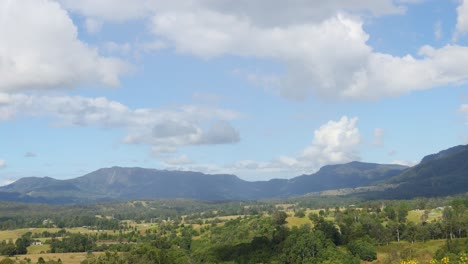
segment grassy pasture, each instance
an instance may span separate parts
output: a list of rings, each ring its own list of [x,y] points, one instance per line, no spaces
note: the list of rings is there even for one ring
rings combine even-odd
[[[27,248],[27,249],[28,254],[38,254],[42,252],[48,252],[46,251],[50,250],[50,245],[32,245]]]
[[[408,212],[407,220],[416,224],[421,223],[421,217],[424,213],[424,210],[412,210]],[[434,220],[439,220],[442,216],[442,211],[440,210],[434,209],[430,211],[427,221],[430,222]]]
[[[21,228],[23,229],[8,230],[0,231],[0,241],[6,240],[6,241],[10,240],[10,239],[14,241],[18,238],[22,236],[24,234],[28,232],[35,233],[41,233],[45,231],[52,232],[57,232],[61,229],[57,228]]]
[[[84,253],[58,253],[50,254],[52,253],[44,254],[36,254],[20,255],[12,257],[9,258],[14,259],[22,260],[26,258],[27,258],[31,259],[31,263],[37,263],[38,260],[41,256],[45,261],[52,260],[56,260],[61,259],[63,263],[68,264],[79,264],[84,260],[86,259],[87,253],[83,252]],[[99,255],[103,253],[96,252],[92,254]],[[8,257],[6,257],[0,256],[0,260],[1,260]]]
[[[300,218],[292,216],[291,216],[286,219],[287,224],[285,225],[290,228],[294,227],[299,227],[303,225],[308,224],[312,226],[313,226],[313,224],[312,222],[307,216]]]
[[[409,257],[417,260],[421,263],[429,263],[432,258],[437,250],[445,244],[445,240],[431,240],[426,242],[420,242],[410,243],[406,241],[393,242],[388,245],[378,246],[376,247],[378,260],[371,262],[362,262],[365,263],[372,263],[376,264],[391,263],[399,263],[399,258]]]

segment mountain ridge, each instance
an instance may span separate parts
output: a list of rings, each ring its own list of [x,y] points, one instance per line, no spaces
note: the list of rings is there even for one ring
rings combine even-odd
[[[33,177],[23,178],[9,185],[0,187],[0,192],[18,193],[24,196],[48,198],[70,197],[76,202],[100,199],[133,199],[156,198],[187,198],[213,200],[238,200],[287,197],[304,195],[311,192],[341,188],[350,188],[374,182],[373,178],[379,179],[394,175],[406,167],[397,165],[385,165],[372,163],[352,162],[347,164],[327,165],[324,170],[338,171],[335,175],[327,174],[320,170],[316,173],[308,175],[303,175],[290,179],[273,179],[266,181],[256,181],[252,182],[243,180],[233,174],[206,174],[199,172],[150,169],[135,167],[123,167],[115,166],[108,168],[102,168],[79,177],[71,179],[60,180],[47,177],[43,178]],[[366,167],[368,170],[358,169],[355,167]],[[389,170],[397,167],[398,171]],[[322,182],[326,176],[328,181]]]
[[[245,181],[233,174],[205,174],[200,172],[161,170],[149,168],[115,166],[108,168],[102,168],[79,177],[65,180],[60,180],[47,177],[27,177],[0,188],[0,200],[14,200],[37,201],[53,203],[76,203],[111,200],[120,200],[166,198],[186,198],[206,200],[250,200],[254,199],[291,197],[332,190],[355,188],[366,186],[374,186],[391,185],[397,187],[375,194],[382,197],[405,198],[417,195],[426,196],[464,192],[468,192],[468,162],[468,145],[450,148],[424,157],[419,164],[411,167],[394,164],[386,164],[368,163],[355,161],[344,164],[326,165],[319,169],[316,173],[302,175],[289,179],[272,179],[268,181]]]

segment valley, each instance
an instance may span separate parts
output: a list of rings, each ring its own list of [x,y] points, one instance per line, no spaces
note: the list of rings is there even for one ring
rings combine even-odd
[[[247,182],[233,175],[212,175],[195,172],[115,167],[101,169],[77,178],[66,180],[31,177],[22,179],[0,188],[0,247],[1,263],[69,263],[73,264],[140,263],[339,263],[347,264],[360,263],[419,263],[464,263],[468,249],[468,162],[468,146],[457,146],[425,157],[413,168],[399,165],[356,162],[325,166],[313,174],[267,181]]]
[[[294,177],[290,179],[278,179],[251,182],[243,180],[234,175],[223,174],[213,175],[196,172],[117,167],[104,168],[74,179],[60,180],[47,177],[30,177],[20,179],[13,183],[0,188],[0,200],[7,201],[65,204],[142,199],[167,198],[181,198],[220,201],[225,200],[248,200],[295,197],[322,192],[343,195],[355,193],[364,199],[407,199],[422,197],[444,196],[468,192],[468,162],[468,145],[460,145],[422,158],[422,162],[412,167],[390,164],[380,164],[357,162],[325,166],[313,174]]]

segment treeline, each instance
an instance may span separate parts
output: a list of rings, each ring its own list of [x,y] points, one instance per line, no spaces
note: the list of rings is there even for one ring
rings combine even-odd
[[[4,240],[0,242],[0,254],[6,256],[11,256],[25,254],[27,253],[27,247],[31,245],[32,240],[31,236],[31,232],[27,232],[29,233],[24,234],[14,242],[13,241],[13,240],[6,241]]]
[[[131,219],[137,222],[161,222],[165,220],[174,220],[178,221],[182,220],[182,216],[188,216],[188,218],[213,217],[232,215],[249,215],[256,214],[260,212],[273,212],[275,208],[273,203],[249,201],[247,202],[223,202],[199,201],[184,199],[176,199],[170,200],[162,199],[160,200],[137,201],[127,202],[113,202],[84,205],[61,205],[29,204],[5,202],[0,202],[0,230],[9,230],[21,228],[55,227],[62,228],[66,228],[86,226],[93,227],[97,229],[108,230],[119,229],[118,225],[119,221]],[[100,219],[97,215],[103,216]]]

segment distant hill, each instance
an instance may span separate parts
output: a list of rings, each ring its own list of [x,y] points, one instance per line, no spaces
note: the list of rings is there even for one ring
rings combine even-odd
[[[293,196],[302,195],[311,192],[318,192],[326,190],[331,190],[345,188],[354,188],[356,187],[372,185],[383,180],[388,179],[399,174],[408,167],[400,165],[392,165],[357,162],[351,162],[351,163],[336,165],[328,165],[321,168],[317,173],[309,175],[303,175],[289,180],[282,193],[283,196]]]
[[[87,202],[107,200],[112,200],[154,198],[187,198],[207,200],[223,200],[256,199],[255,192],[248,182],[244,181],[233,175],[209,175],[197,172],[175,171],[135,168],[112,167],[98,170],[77,178],[66,180],[58,180],[46,177],[42,178],[33,177],[21,179],[9,185],[0,188],[0,193],[10,193],[21,194],[24,200],[28,197],[37,199],[44,198],[60,203],[60,199],[67,197],[66,201],[81,202]]]
[[[386,179],[399,173],[407,167],[396,165],[385,165],[355,162],[346,164],[325,166],[315,174],[309,175],[303,175],[289,180],[283,179],[274,179],[269,181],[247,182],[233,175],[218,174],[210,175],[197,172],[115,167],[100,169],[80,177],[67,180],[58,180],[47,177],[43,178],[33,177],[23,178],[9,185],[0,188],[0,200],[2,192],[5,198],[10,194],[10,200],[31,201],[41,201],[58,203],[65,202],[84,202],[153,198],[187,198],[207,200],[239,200],[299,196],[312,192],[342,188],[351,188],[364,185],[368,185],[380,180]]]
[[[468,145],[463,146],[457,146],[440,152],[436,154],[429,155],[423,158],[420,164],[410,168],[402,173],[383,182],[398,185],[397,188],[386,191],[385,195],[394,198],[404,198],[425,197],[440,196],[468,192]]]
[[[81,203],[101,201],[161,198],[186,198],[206,200],[243,200],[300,196],[330,190],[355,188],[365,186],[379,186],[390,184],[397,187],[390,190],[383,188],[369,188],[369,190],[385,190],[377,192],[370,191],[363,195],[368,198],[410,198],[420,196],[436,196],[468,192],[468,146],[458,146],[423,158],[420,164],[410,168],[400,165],[353,162],[345,164],[323,166],[318,172],[308,175],[303,175],[290,179],[275,179],[267,181],[247,182],[234,175],[222,174],[209,175],[197,172],[115,167],[109,168],[104,168],[74,179],[62,180],[53,179],[48,177],[42,178],[35,177],[23,178],[9,185],[0,187],[0,200],[5,201],[37,202],[52,203]]]

